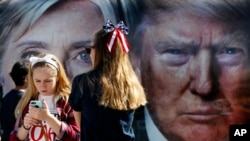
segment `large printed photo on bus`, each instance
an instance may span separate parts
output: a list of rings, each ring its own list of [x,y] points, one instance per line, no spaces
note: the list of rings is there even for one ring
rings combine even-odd
[[[248,124],[250,117],[249,107],[250,103],[249,95],[250,85],[250,47],[249,42],[250,28],[250,1],[246,0],[91,0],[86,4],[73,3],[69,6],[57,8],[66,1],[52,0],[31,1],[27,0],[11,0],[8,6],[1,7],[0,28],[0,80],[3,91],[3,97],[14,85],[9,74],[14,63],[19,60],[28,61],[30,57],[42,53],[51,53],[57,56],[63,64],[67,74],[71,80],[80,73],[86,72],[92,69],[90,58],[85,49],[89,45],[95,31],[109,19],[116,24],[122,20],[129,28],[128,38],[131,48],[129,53],[131,62],[141,82],[146,93],[148,104],[137,111],[134,122],[136,141],[229,141],[229,126],[233,124]]]

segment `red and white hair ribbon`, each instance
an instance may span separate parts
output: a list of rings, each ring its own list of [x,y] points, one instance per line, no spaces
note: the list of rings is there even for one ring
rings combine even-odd
[[[107,46],[109,51],[112,52],[114,48],[115,43],[117,40],[118,38],[121,42],[122,48],[125,53],[126,53],[130,50],[130,46],[124,34],[128,34],[128,29],[123,22],[124,21],[120,21],[117,25],[118,26],[114,26],[110,20],[109,20],[105,23],[107,24],[103,26],[104,31],[109,32],[107,33],[111,32],[112,33],[109,38],[107,42]]]

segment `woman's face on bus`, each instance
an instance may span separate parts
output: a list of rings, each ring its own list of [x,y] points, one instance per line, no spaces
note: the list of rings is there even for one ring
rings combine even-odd
[[[10,89],[14,88],[14,84],[9,76],[9,73],[11,69],[13,64],[17,61],[24,60],[28,60],[30,56],[39,54],[40,53],[49,53],[53,54],[58,57],[63,64],[65,68],[67,74],[70,79],[79,74],[88,71],[92,68],[91,61],[89,56],[86,52],[84,47],[88,46],[92,37],[93,32],[100,28],[103,24],[104,20],[100,11],[95,4],[89,1],[69,1],[64,3],[59,6],[46,12],[33,24],[31,28],[26,31],[20,38],[14,39],[10,35],[10,41],[6,48],[5,52],[3,56],[2,69],[1,77],[3,81],[3,94],[7,93]],[[16,33],[14,29],[12,34]]]

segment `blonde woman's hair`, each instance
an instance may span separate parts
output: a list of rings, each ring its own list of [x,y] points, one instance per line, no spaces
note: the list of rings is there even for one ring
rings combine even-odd
[[[62,65],[57,57],[51,54],[46,54],[42,53],[37,56],[37,57],[42,58],[46,55],[48,55],[52,56],[52,60],[56,62],[58,66],[58,68],[57,68],[49,63],[47,62],[39,62],[35,63],[32,67],[30,63],[29,69],[28,80],[28,87],[25,93],[22,97],[20,101],[18,103],[15,110],[15,114],[16,118],[22,117],[22,115],[21,115],[25,107],[31,99],[33,99],[37,100],[38,98],[38,91],[35,86],[33,80],[33,71],[35,68],[42,67],[47,67],[51,68],[51,72],[55,74],[56,75],[58,80],[57,82],[56,89],[54,97],[58,95],[67,103],[69,94],[70,94],[71,88],[71,84],[68,78]]]
[[[125,110],[135,109],[141,106],[146,104],[146,97],[142,86],[137,76],[132,67],[131,63],[129,59],[128,53],[123,52],[121,45],[121,42],[118,38],[115,44],[115,49],[111,52],[108,51],[106,44],[109,37],[111,33],[107,33],[101,29],[95,33],[95,36],[93,40],[93,47],[96,51],[95,56],[94,69],[101,69],[102,74],[100,80],[102,88],[102,95],[99,100],[99,104],[105,106],[112,108],[112,109]]]
[[[8,4],[6,4],[4,8],[0,14],[0,61],[4,55],[3,55],[8,45],[7,45],[9,41],[10,36],[12,36],[15,40],[17,39],[32,26],[46,11],[58,3],[62,1],[58,0],[8,0]],[[2,70],[2,65],[0,65],[0,70]]]

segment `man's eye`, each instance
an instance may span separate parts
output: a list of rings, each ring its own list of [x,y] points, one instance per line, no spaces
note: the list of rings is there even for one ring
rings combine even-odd
[[[217,50],[216,57],[219,63],[225,66],[235,66],[241,63],[244,59],[245,54],[243,49],[239,48],[225,48],[221,50]]]
[[[180,48],[182,49],[174,49],[170,48],[172,49],[166,49],[161,55],[161,60],[164,61],[167,65],[172,66],[179,66],[185,64],[189,59],[191,55],[194,55],[188,50]]]
[[[243,49],[235,48],[227,48],[225,49],[220,50],[219,49],[218,54],[235,54],[243,51],[241,50]]]
[[[223,53],[228,54],[235,54],[240,52],[243,50],[236,48],[229,48],[225,49],[218,53],[222,53],[221,54]]]
[[[184,54],[185,52],[183,50],[179,49],[170,49],[166,50],[166,53],[175,54],[176,55],[180,54]]]

